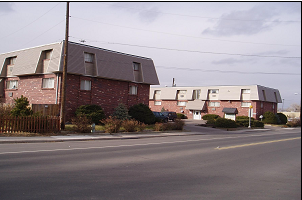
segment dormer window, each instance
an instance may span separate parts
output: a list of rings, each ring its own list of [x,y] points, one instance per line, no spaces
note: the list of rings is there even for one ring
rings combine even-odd
[[[16,61],[16,57],[11,57],[9,60],[9,65],[14,65]]]
[[[84,53],[84,61],[87,63],[93,63],[93,62],[94,58],[93,60],[94,54],[88,53]]]
[[[141,64],[135,62],[134,61],[133,66],[134,71],[139,71],[140,65]]]
[[[219,92],[219,90],[217,89],[211,89],[210,92],[210,94],[218,94]]]

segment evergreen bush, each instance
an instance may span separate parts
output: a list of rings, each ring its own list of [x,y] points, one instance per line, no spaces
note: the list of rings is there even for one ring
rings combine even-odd
[[[22,94],[20,98],[17,97],[17,98],[13,100],[15,101],[13,109],[11,111],[11,115],[16,116],[28,116],[33,114],[33,112],[31,108],[29,107],[29,103],[28,98],[23,96]]]
[[[177,119],[187,119],[186,115],[185,115],[181,113],[177,113]]]
[[[263,123],[268,124],[277,124],[278,120],[277,122],[277,118],[276,115],[272,112],[268,111],[264,113],[263,118]]]
[[[100,121],[104,119],[105,117],[105,115],[103,109],[98,105],[82,105],[76,110],[75,114],[77,115],[81,114],[85,114],[87,118],[91,120],[91,123],[100,124]]]
[[[285,115],[282,113],[278,113],[276,114],[278,119],[279,119],[278,122],[279,120],[279,124],[286,124],[288,120],[287,119],[286,115]]]
[[[210,120],[215,119],[213,120],[220,118],[220,116],[215,114],[207,114],[201,117],[203,118],[201,119],[206,120]]]
[[[115,118],[122,120],[128,120],[132,117],[128,114],[128,110],[125,104],[121,103],[115,108],[115,110],[112,116]]]
[[[147,105],[140,103],[141,104],[137,104],[129,108],[129,114],[132,118],[145,124],[154,124],[155,122],[155,117],[153,113]]]
[[[215,127],[224,128],[236,128],[237,126],[236,122],[234,120],[223,118],[217,118],[215,122]]]

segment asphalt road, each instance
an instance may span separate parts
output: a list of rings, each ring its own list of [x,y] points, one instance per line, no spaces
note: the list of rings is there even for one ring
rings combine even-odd
[[[289,200],[301,199],[301,131],[297,133],[289,132],[271,132],[237,135],[217,135],[213,136],[205,135],[125,140],[72,142],[17,144],[0,144],[0,199],[102,199],[174,199],[230,199],[234,200],[265,199],[284,199]]]

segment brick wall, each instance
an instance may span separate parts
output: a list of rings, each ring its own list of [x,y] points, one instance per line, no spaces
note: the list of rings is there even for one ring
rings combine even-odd
[[[127,105],[129,109],[131,106],[139,103],[143,103],[148,105],[149,101],[149,93],[150,85],[144,84],[134,83],[123,81],[105,79],[99,78],[87,77],[75,75],[68,75],[68,80],[66,98],[66,120],[69,121],[74,115],[75,110],[81,105],[92,104],[100,105],[103,109],[107,117],[112,114],[119,103]],[[81,80],[87,80],[91,81],[91,91],[84,90],[80,90],[80,86]],[[129,95],[129,86],[138,86],[137,95]]]
[[[16,89],[4,89],[4,99],[5,103],[14,103],[14,99],[18,97],[18,99],[22,95],[28,98],[30,104],[55,104],[56,89],[56,77],[53,73],[52,75],[38,75],[26,76],[16,77],[6,78],[4,81],[4,88],[6,88],[6,81],[14,80],[18,80],[18,88]],[[46,89],[42,88],[42,79],[45,78],[54,78],[54,88],[50,89]]]
[[[150,85],[146,84],[133,83],[124,81],[113,80],[75,75],[68,74],[66,88],[66,121],[70,122],[77,108],[82,105],[93,104],[100,105],[103,109],[107,117],[112,114],[119,103],[123,103],[129,107],[139,103],[149,104],[149,93]],[[56,94],[57,76],[53,73],[48,75],[36,75],[17,77],[8,78],[4,80],[4,88],[6,88],[6,80],[18,80],[18,89],[12,89],[10,90],[4,89],[4,103],[14,103],[14,99],[23,95],[29,99],[30,104],[56,104]],[[48,89],[42,88],[42,78],[54,78],[54,88]],[[91,90],[80,90],[81,80],[87,80],[91,81]],[[137,95],[129,95],[129,86],[138,86]],[[57,103],[60,104],[61,89],[61,74],[58,78],[59,85],[58,92]],[[10,92],[13,95],[10,97]]]

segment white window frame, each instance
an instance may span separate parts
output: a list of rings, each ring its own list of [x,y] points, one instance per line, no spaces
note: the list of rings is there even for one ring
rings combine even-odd
[[[89,80],[81,80],[80,89],[80,90],[84,90],[89,91],[91,90],[91,81]]]
[[[54,78],[43,78],[42,81],[42,88],[54,88]]]
[[[210,89],[210,94],[218,94],[219,93],[219,89]]]
[[[209,102],[208,105],[210,107],[220,107],[220,102]]]
[[[6,82],[6,89],[18,89],[18,80],[10,80]]]
[[[199,89],[195,90],[193,90],[193,97],[191,98],[196,99],[200,99],[201,90]]]
[[[154,105],[156,106],[160,106],[162,102],[160,101],[154,101]]]
[[[134,62],[133,63],[133,70],[135,71],[139,71],[140,67],[140,63]]]
[[[18,57],[11,57],[9,60],[9,65],[14,65],[16,61],[16,58]]]
[[[137,91],[138,87],[136,86],[129,86],[129,94],[132,95],[137,95]]]
[[[242,89],[242,94],[250,94],[251,90],[250,92],[250,89]]]
[[[188,102],[182,101],[178,101],[177,104],[177,106],[186,106],[186,103]]]
[[[94,58],[94,54],[90,53],[86,53],[85,51],[84,56],[84,61],[87,63],[93,63]]]
[[[251,102],[241,102],[241,107],[250,107],[251,106]]]

